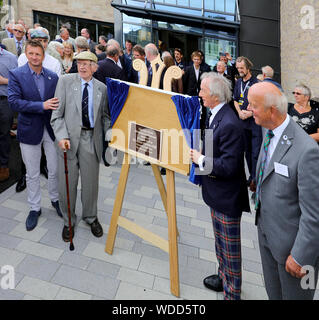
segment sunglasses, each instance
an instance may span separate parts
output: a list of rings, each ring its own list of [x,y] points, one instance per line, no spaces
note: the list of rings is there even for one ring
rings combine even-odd
[[[302,93],[296,92],[292,92],[293,95],[296,95],[294,94],[299,95],[304,95]]]
[[[23,33],[25,32],[20,30],[14,29],[14,30],[16,32]]]

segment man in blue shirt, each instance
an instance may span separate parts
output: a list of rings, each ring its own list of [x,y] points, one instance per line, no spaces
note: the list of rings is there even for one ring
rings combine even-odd
[[[283,90],[280,84],[274,80],[273,81],[274,72],[273,68],[269,66],[265,66],[262,68],[262,72],[264,80],[262,81],[269,82],[270,82],[279,88],[280,91],[283,92]]]
[[[18,120],[17,137],[20,143],[21,154],[26,167],[26,176],[28,200],[31,209],[26,221],[26,229],[29,231],[35,228],[37,224],[38,218],[41,214],[40,162],[42,144],[46,155],[48,167],[48,191],[52,205],[56,210],[58,215],[62,217],[59,205],[57,155],[54,143],[55,137],[50,122],[52,110],[55,110],[59,104],[58,98],[54,98],[58,77],[54,72],[42,67],[42,65],[45,55],[44,48],[39,40],[31,40],[26,43],[25,53],[28,59],[28,63],[14,70],[9,72],[8,95],[9,106],[15,111],[19,112]]]
[[[13,114],[12,110],[8,107],[7,91],[7,87],[9,74],[9,70],[16,68],[18,65],[16,56],[6,50],[0,49],[0,182],[8,179],[10,174],[8,164],[9,160],[10,146],[10,130],[12,123],[13,118]]]

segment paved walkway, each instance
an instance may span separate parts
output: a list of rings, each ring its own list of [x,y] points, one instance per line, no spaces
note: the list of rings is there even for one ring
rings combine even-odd
[[[176,299],[169,291],[169,265],[168,254],[119,227],[113,255],[109,255],[104,252],[106,237],[111,217],[121,166],[117,165],[108,168],[101,166],[98,212],[99,219],[105,231],[104,237],[97,239],[92,235],[88,226],[82,221],[78,221],[74,239],[75,251],[69,251],[69,245],[63,242],[61,236],[63,224],[62,219],[57,216],[48,197],[45,178],[41,177],[42,191],[42,214],[39,219],[38,226],[31,232],[25,231],[25,221],[29,210],[26,199],[26,191],[16,194],[14,186],[0,194],[0,268],[5,265],[12,265],[15,269],[15,289],[4,290],[0,288],[0,300],[5,299],[59,299],[110,299],[159,300]],[[180,287],[181,299],[222,300],[224,295],[207,290],[202,283],[203,278],[216,271],[216,260],[211,219],[209,211],[202,201],[200,189],[188,182],[187,177],[176,174],[177,223],[180,236],[178,240]],[[159,193],[150,167],[132,164],[129,176],[122,214],[132,220],[167,239],[167,221]],[[267,299],[263,279],[254,216],[246,212],[242,219],[242,240],[243,274],[242,299]],[[77,209],[78,216],[81,211],[81,204],[78,198]]]

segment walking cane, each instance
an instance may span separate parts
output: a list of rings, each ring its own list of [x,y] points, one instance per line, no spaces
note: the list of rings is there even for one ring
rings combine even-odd
[[[64,151],[64,158],[65,172],[66,182],[67,200],[68,213],[69,227],[70,245],[70,251],[72,251],[74,250],[73,239],[72,239],[73,234],[71,224],[71,216],[70,205],[69,186],[68,175],[67,156],[67,148],[66,150],[67,145],[66,143]]]

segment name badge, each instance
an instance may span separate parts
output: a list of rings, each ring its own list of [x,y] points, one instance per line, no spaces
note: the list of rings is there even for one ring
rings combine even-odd
[[[275,162],[274,164],[275,172],[276,173],[280,174],[281,175],[289,178],[289,171],[288,166]]]

